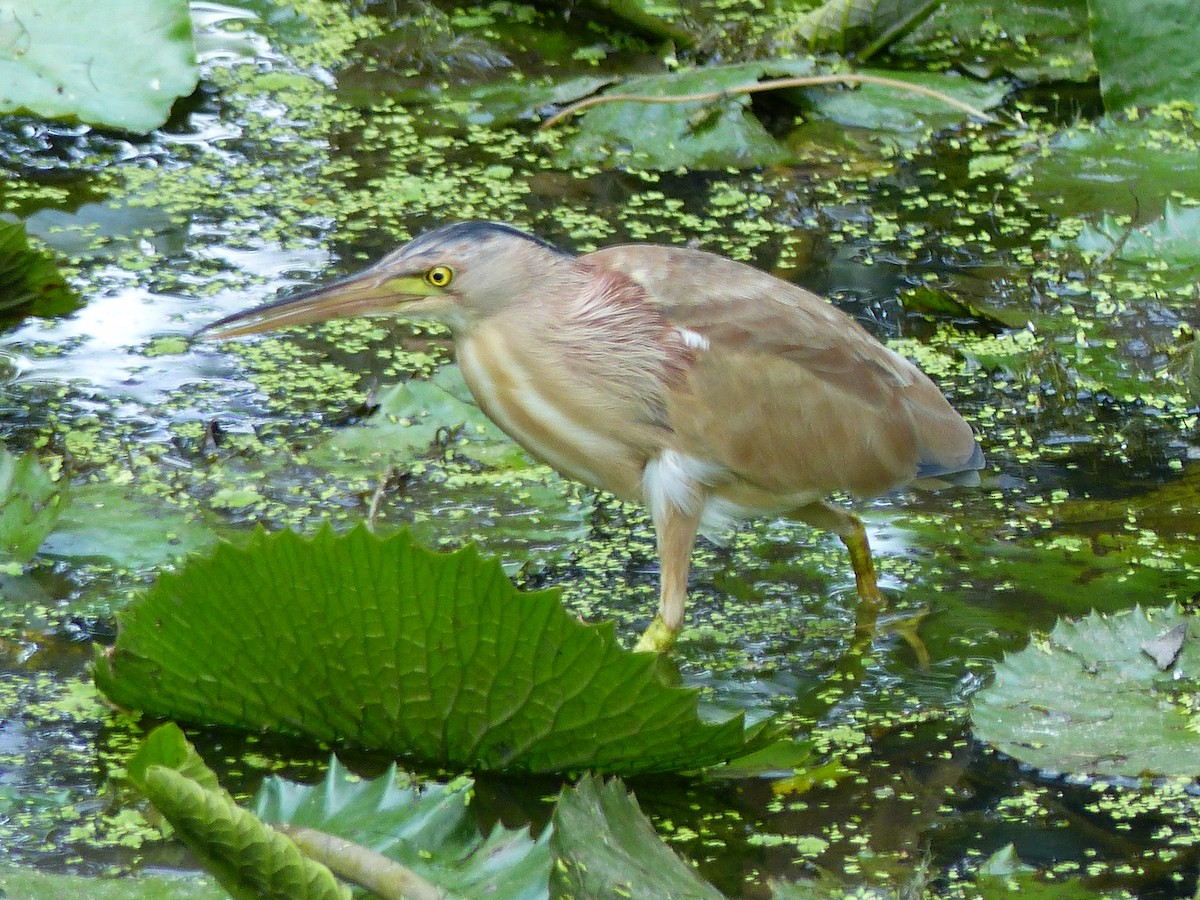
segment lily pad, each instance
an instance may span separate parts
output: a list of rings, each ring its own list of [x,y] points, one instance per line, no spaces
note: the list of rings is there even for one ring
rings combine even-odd
[[[1181,207],[1168,199],[1162,217],[1137,228],[1105,214],[1098,226],[1086,225],[1075,239],[1075,245],[1084,252],[1104,256],[1111,256],[1136,262],[1159,261],[1171,265],[1172,274],[1187,282],[1195,280],[1200,262],[1200,247],[1194,238],[1200,226],[1200,207]],[[1185,271],[1179,272],[1178,267],[1185,267]]]
[[[976,696],[971,707],[976,736],[1005,753],[1042,771],[1092,777],[1200,776],[1200,744],[1194,694],[1186,692],[1195,682],[1177,682],[1176,675],[1188,677],[1200,668],[1200,624],[1174,607],[1150,612],[1139,607],[1124,614],[1109,616],[1094,613],[1079,621],[1061,620],[1045,641],[1035,641],[1025,650],[1008,656],[996,666],[995,681]],[[1172,666],[1164,673],[1143,646],[1185,622],[1188,633]]]
[[[227,900],[229,894],[207,878],[198,877],[193,873],[174,875],[141,875],[107,879],[42,872],[29,867],[0,866],[0,889],[5,896],[27,900],[61,900],[66,897],[86,897],[90,900]]]
[[[1089,39],[1087,0],[1027,0],[1018,4],[1001,0],[960,0],[954,3],[944,3],[902,43],[891,48],[892,55],[916,57],[923,66],[931,56],[946,60],[977,77],[989,79],[1005,72],[1031,83],[1070,81],[1082,82],[1094,77],[1096,67]]]
[[[0,3],[0,44],[8,49],[0,60],[0,112],[26,111],[52,118],[69,118],[144,134],[167,121],[174,99],[189,94],[199,81],[187,0],[107,0],[98,3],[73,0],[48,4],[37,0],[6,0]]]
[[[701,170],[756,167],[782,163],[792,158],[791,151],[770,135],[751,111],[748,95],[720,96],[710,101],[669,103],[613,102],[591,108],[580,117],[577,131],[566,138],[560,160],[566,167],[593,162],[670,170],[682,167]],[[815,67],[811,60],[786,60],[714,66],[629,79],[614,88],[614,93],[660,97],[722,92],[770,77],[811,74]]]
[[[467,457],[486,464],[512,468],[526,468],[534,462],[475,406],[456,366],[444,366],[429,380],[413,379],[387,388],[376,399],[378,407],[367,422],[338,430],[325,446],[314,451],[314,460],[324,460],[329,450],[339,457],[379,463],[395,462],[425,454],[438,438],[460,435],[463,439],[457,449]]]
[[[45,541],[41,552],[57,559],[86,560],[103,560],[124,568],[143,570],[168,564],[191,552],[207,548],[217,540],[217,534],[199,514],[186,512],[111,482],[92,482],[72,487],[72,503],[64,509],[52,534]]]
[[[1172,196],[1200,197],[1200,169],[1194,164],[1200,148],[1200,126],[1190,114],[1176,115],[1167,110],[1133,111],[1060,130],[1052,137],[1045,152],[1015,170],[1018,176],[1030,175],[1029,196],[1051,208],[1058,215],[1101,213],[1149,218],[1158,215]]]
[[[1194,51],[1200,40],[1200,23],[1193,0],[1158,0],[1150,4],[1133,0],[1089,0],[1091,42],[1100,74],[1100,85],[1106,109],[1118,110],[1128,105],[1149,106],[1156,103],[1183,100],[1200,104],[1200,57]]]
[[[18,565],[28,562],[37,552],[52,529],[60,513],[61,498],[58,484],[39,464],[35,455],[29,454],[18,457],[0,445],[0,567],[14,563]]]
[[[815,118],[830,120],[840,125],[888,132],[893,138],[897,135],[922,135],[930,129],[943,128],[965,120],[967,114],[938,99],[899,88],[872,84],[864,84],[850,89],[806,88],[803,92]],[[1009,90],[1009,86],[1000,81],[982,82],[952,74],[862,69],[857,73],[882,77],[941,92],[978,109],[987,110],[1000,105]]]
[[[97,651],[95,678],[101,690],[117,704],[178,721],[298,734],[316,740],[416,757],[431,763],[494,770],[557,772],[581,769],[627,773],[697,770],[755,750],[776,736],[762,727],[747,735],[740,715],[712,724],[699,719],[697,691],[660,685],[654,656],[627,652],[618,645],[611,626],[584,626],[564,610],[555,591],[518,593],[494,560],[482,560],[472,548],[441,555],[415,545],[406,531],[382,539],[361,527],[339,537],[327,527],[309,540],[288,532],[256,535],[245,548],[221,545],[210,558],[192,560],[178,572],[165,574],[119,616],[120,632],[115,648]]]

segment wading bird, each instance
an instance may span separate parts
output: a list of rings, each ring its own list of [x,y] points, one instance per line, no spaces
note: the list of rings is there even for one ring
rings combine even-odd
[[[654,523],[661,566],[659,610],[636,649],[661,651],[671,647],[682,627],[691,555],[698,531],[741,517],[785,514],[839,535],[849,552],[861,605],[883,606],[866,533],[855,514],[824,499],[836,491],[869,498],[919,479],[976,480],[984,458],[970,428],[927,376],[821,297],[759,270],[701,250],[640,244],[615,246],[577,257],[503,223],[464,222],[426,232],[359,274],[322,288],[227,317],[202,329],[203,337],[227,338],[343,317],[381,315],[438,321],[451,329],[463,377],[482,410],[528,452],[567,476],[646,506]]]

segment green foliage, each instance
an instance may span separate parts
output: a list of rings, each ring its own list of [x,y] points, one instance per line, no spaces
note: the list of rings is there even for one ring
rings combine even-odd
[[[803,91],[810,118],[827,120],[843,126],[872,130],[908,145],[914,145],[932,129],[944,128],[964,121],[964,113],[949,106],[942,100],[893,86],[862,84],[851,89],[808,88]],[[992,109],[1002,102],[1009,89],[1003,81],[980,82],[954,74],[922,72],[895,72],[879,69],[860,69],[855,74],[883,77],[940,92],[979,109]]]
[[[668,897],[680,900],[720,900],[722,895],[697,875],[690,865],[679,858],[659,839],[634,798],[617,778],[606,782],[596,776],[584,776],[574,788],[565,788],[560,795],[554,816],[554,831],[551,843],[556,861],[551,873],[553,896],[563,898],[597,898]]]
[[[0,866],[0,890],[4,896],[24,900],[59,900],[85,897],[89,900],[228,900],[228,893],[206,878],[198,877],[193,873],[173,875],[142,875],[105,879],[41,872],[28,867]]]
[[[1193,117],[1167,107],[1144,112],[1132,111],[1090,122],[1082,122],[1054,133],[1045,150],[1017,167],[1017,173],[1032,176],[1028,189],[1033,196],[1054,205],[1061,214],[1102,213],[1135,216],[1144,221],[1160,214],[1170,197],[1200,197],[1200,169],[1194,164],[1200,148],[1200,131]]]
[[[1162,217],[1139,226],[1105,214],[1098,225],[1086,225],[1073,242],[1083,252],[1139,262],[1168,262],[1177,274],[1192,282],[1200,272],[1200,247],[1194,238],[1200,228],[1200,207],[1180,207],[1168,198]]]
[[[52,256],[31,247],[24,227],[21,223],[0,221],[0,317],[29,315],[50,316],[61,315],[75,310],[79,304],[79,299],[60,274]]]
[[[1152,612],[1138,608],[1115,617],[1094,613],[1079,621],[1060,620],[1046,642],[1038,641],[996,665],[994,682],[973,698],[972,720],[978,737],[1017,759],[1042,770],[1079,776],[1178,776],[1192,778],[1200,774],[1200,741],[1197,736],[1195,681],[1181,681],[1176,675],[1188,676],[1200,667],[1200,632],[1194,620],[1174,608]],[[1159,650],[1159,643],[1177,638],[1178,644],[1168,650]]]
[[[0,5],[0,43],[8,49],[0,60],[0,83],[5,85],[0,112],[26,111],[51,118],[74,118],[87,123],[145,133],[165,122],[175,99],[193,91],[198,78],[188,5],[184,0],[68,0],[49,4],[35,0],[1,0]]]
[[[902,57],[911,55],[921,68],[927,67],[932,59],[955,66],[980,78],[991,79],[1006,72],[1031,83],[1070,81],[1082,82],[1094,76],[1096,67],[1088,37],[1087,0],[1026,0],[1017,4],[1006,0],[959,0],[944,4],[901,46],[892,48],[892,52]]]
[[[751,111],[748,96],[724,96],[710,101],[679,103],[612,102],[589,109],[579,119],[578,130],[567,138],[560,160],[567,166],[599,162],[669,170],[681,167],[703,170],[772,165],[790,160],[791,152],[768,133]],[[615,90],[624,95],[675,96],[724,91],[756,82],[762,78],[809,74],[815,69],[811,59],[713,66],[628,79]]]
[[[54,526],[60,512],[61,498],[59,485],[39,464],[35,455],[31,453],[18,457],[0,445],[0,568],[7,564],[23,564],[32,558]]]
[[[517,593],[495,561],[480,559],[473,549],[443,555],[415,546],[406,532],[381,539],[361,527],[340,538],[327,528],[309,540],[288,532],[257,536],[244,548],[220,545],[212,557],[190,561],[179,573],[166,573],[119,617],[121,629],[115,648],[97,655],[95,677],[100,689],[119,705],[182,721],[297,733],[318,740],[411,755],[435,764],[539,772],[581,769],[628,773],[701,769],[741,755],[775,736],[760,728],[748,739],[740,715],[712,725],[697,718],[697,692],[659,684],[655,658],[621,649],[610,627],[585,626],[564,612],[554,591]]]
[[[873,51],[886,45],[913,27],[930,14],[940,4],[929,0],[827,0],[816,8],[799,16],[792,27],[794,35],[810,49],[845,53],[870,46]]]
[[[1182,100],[1200,105],[1200,58],[1195,51],[1200,42],[1200,22],[1193,0],[1088,0],[1091,41],[1100,76],[1100,85],[1106,109],[1119,110],[1128,105],[1149,106],[1158,103]]]
[[[393,765],[385,774],[370,780],[359,779],[333,759],[323,783],[312,787],[273,776],[264,783],[251,808],[264,822],[311,829],[346,840],[380,854],[442,890],[464,897],[497,896],[517,900],[544,898],[550,866],[549,828],[535,841],[525,829],[511,830],[497,824],[486,837],[481,833],[470,808],[474,782],[465,776],[447,784],[430,783],[417,786]]]
[[[71,486],[71,504],[66,506],[42,548],[43,554],[57,559],[104,561],[129,569],[145,570],[170,564],[188,553],[208,548],[217,540],[217,534],[198,514],[184,511],[120,485],[101,481]]]
[[[220,788],[215,775],[206,767],[177,726],[168,723],[155,731],[130,761],[127,771],[131,781],[169,821],[180,838],[196,853],[224,887],[238,900],[274,898],[289,900],[349,900],[350,892],[323,866],[305,857],[292,841],[237,805],[231,796]]]

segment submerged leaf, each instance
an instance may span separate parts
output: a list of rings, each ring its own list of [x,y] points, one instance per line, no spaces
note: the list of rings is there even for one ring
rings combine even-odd
[[[611,626],[588,627],[567,614],[554,591],[518,593],[494,560],[482,560],[472,548],[446,555],[416,546],[406,532],[381,539],[361,527],[340,537],[327,528],[309,540],[290,533],[259,534],[244,548],[220,545],[211,558],[194,560],[177,573],[167,573],[120,616],[121,631],[114,649],[97,653],[96,682],[114,702],[159,716],[204,724],[282,731],[324,741],[414,756],[435,764],[540,772],[582,769],[629,773],[694,770],[740,756],[774,736],[762,728],[747,738],[740,715],[712,725],[699,720],[697,692],[660,685],[653,656],[628,652],[617,644]]]
[[[79,307],[79,298],[60,273],[52,256],[30,246],[25,226],[20,223],[0,221],[0,317],[35,315],[48,317],[70,313]]]
[[[15,456],[0,445],[0,566],[12,561],[18,564],[26,563],[35,555],[58,518],[61,500],[59,486],[39,464],[34,454]]]
[[[1141,646],[1182,624],[1188,631],[1177,661],[1188,673],[1200,670],[1200,630],[1192,619],[1174,608],[1149,612],[1138,608],[1122,615],[1106,616],[1094,613],[1079,621],[1060,620],[1046,643],[1036,643],[997,664],[994,682],[974,697],[972,718],[977,736],[1010,756],[1044,771],[1093,776],[1200,776],[1200,745],[1195,728],[1193,696],[1174,697],[1170,673],[1163,673]]]
[[[679,900],[720,900],[722,895],[700,877],[660,839],[633,797],[618,779],[607,781],[591,775],[582,778],[574,788],[563,788],[554,815],[554,831],[551,843],[556,862],[551,872],[553,894],[557,897],[599,898],[638,897],[667,897]]]

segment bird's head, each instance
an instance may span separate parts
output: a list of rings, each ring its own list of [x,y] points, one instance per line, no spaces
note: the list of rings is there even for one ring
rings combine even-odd
[[[561,289],[574,272],[573,256],[510,226],[488,222],[465,222],[445,226],[415,238],[361,273],[301,294],[226,317],[203,328],[197,335],[207,338],[222,339],[347,317],[390,315],[443,322],[457,332],[469,328],[472,323],[527,300],[533,294]]]

